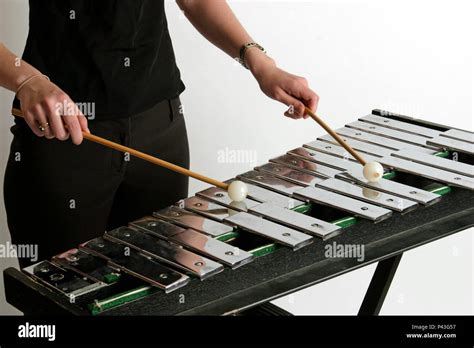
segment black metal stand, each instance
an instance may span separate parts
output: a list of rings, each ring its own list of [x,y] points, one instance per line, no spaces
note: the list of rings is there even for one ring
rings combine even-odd
[[[358,313],[359,316],[368,315],[378,315],[380,311],[400,261],[403,253],[401,253],[381,261],[378,264],[367,291]]]

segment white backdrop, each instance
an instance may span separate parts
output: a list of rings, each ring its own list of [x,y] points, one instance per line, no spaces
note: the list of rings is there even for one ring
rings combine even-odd
[[[339,127],[378,107],[474,131],[473,116],[472,18],[473,8],[470,1],[390,1],[386,0],[344,1],[251,1],[231,1],[232,8],[256,41],[260,42],[282,67],[296,74],[305,76],[321,98],[319,112],[333,127]],[[293,121],[282,116],[285,107],[263,96],[249,73],[211,45],[195,31],[173,1],[167,1],[168,20],[178,62],[187,88],[182,96],[190,140],[192,169],[220,179],[227,179],[251,168],[255,155],[257,163],[262,163],[323,133],[313,121]],[[381,314],[473,314],[473,240],[472,229],[405,253]],[[280,299],[274,302],[295,314],[356,314],[375,266],[371,266]],[[27,32],[27,0],[0,0],[0,40],[16,53],[21,55]],[[8,128],[12,123],[9,111],[12,94],[0,89],[0,174],[2,178],[11,138]],[[219,154],[245,150],[251,157],[251,161],[236,163],[221,163]],[[0,244],[8,240],[2,196],[0,207]],[[4,292],[0,290],[0,314],[16,313],[4,300]],[[190,188],[192,193],[204,188],[203,184],[192,180]],[[17,264],[12,260],[1,259],[0,269]],[[31,207],[25,201],[25,216]]]

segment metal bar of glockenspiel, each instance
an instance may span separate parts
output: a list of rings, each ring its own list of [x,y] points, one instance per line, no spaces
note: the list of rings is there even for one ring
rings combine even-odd
[[[474,133],[455,129],[451,129],[447,131],[439,134],[441,136],[451,138],[456,140],[474,144]]]
[[[461,152],[466,153],[470,155],[474,155],[474,144],[472,143],[466,142],[443,136],[440,136],[427,141],[427,145],[439,146],[440,148],[444,148],[449,150]]]
[[[362,165],[364,165],[367,163],[365,159],[349,145],[346,143],[344,141],[335,131],[318,116],[314,113],[307,107],[305,107],[305,112],[323,128],[329,134],[343,147]]]
[[[343,128],[336,129],[336,132],[342,136],[362,141],[379,146],[382,146],[394,150],[399,150],[404,148],[408,148],[430,154],[437,152],[437,150],[403,142],[392,138],[385,137],[378,135],[355,129],[346,127],[341,127]],[[439,149],[441,150],[441,146]]]
[[[366,116],[358,118],[359,120],[365,122],[405,132],[421,136],[428,138],[432,138],[436,137],[440,134],[440,130],[438,130],[413,124],[392,119],[376,115],[371,114]]]
[[[364,122],[360,121],[355,121],[347,124],[346,123],[346,127],[385,137],[407,143],[424,147],[431,148],[435,150],[438,148],[435,146],[427,146],[426,141],[430,139],[419,135],[417,135],[398,130]]]

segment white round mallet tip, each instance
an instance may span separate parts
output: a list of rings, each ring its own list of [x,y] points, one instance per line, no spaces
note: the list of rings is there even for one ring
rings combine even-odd
[[[384,171],[383,167],[380,163],[373,161],[374,162],[370,162],[366,163],[363,169],[363,174],[366,179],[370,182],[375,182],[379,181],[382,177],[384,173]]]
[[[229,197],[233,200],[231,201],[239,202],[243,201],[247,196],[248,192],[248,188],[246,184],[244,182],[236,180],[230,183],[227,190]]]

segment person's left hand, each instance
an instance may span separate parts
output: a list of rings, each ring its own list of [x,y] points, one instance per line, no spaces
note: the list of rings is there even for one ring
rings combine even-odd
[[[277,67],[272,59],[266,56],[259,50],[254,49],[248,51],[246,58],[247,64],[258,82],[261,89],[266,95],[287,105],[289,108],[284,115],[294,119],[307,118],[308,116],[305,112],[305,105],[314,112],[316,112],[319,100],[319,96],[309,88],[307,80],[305,78],[291,74]]]

